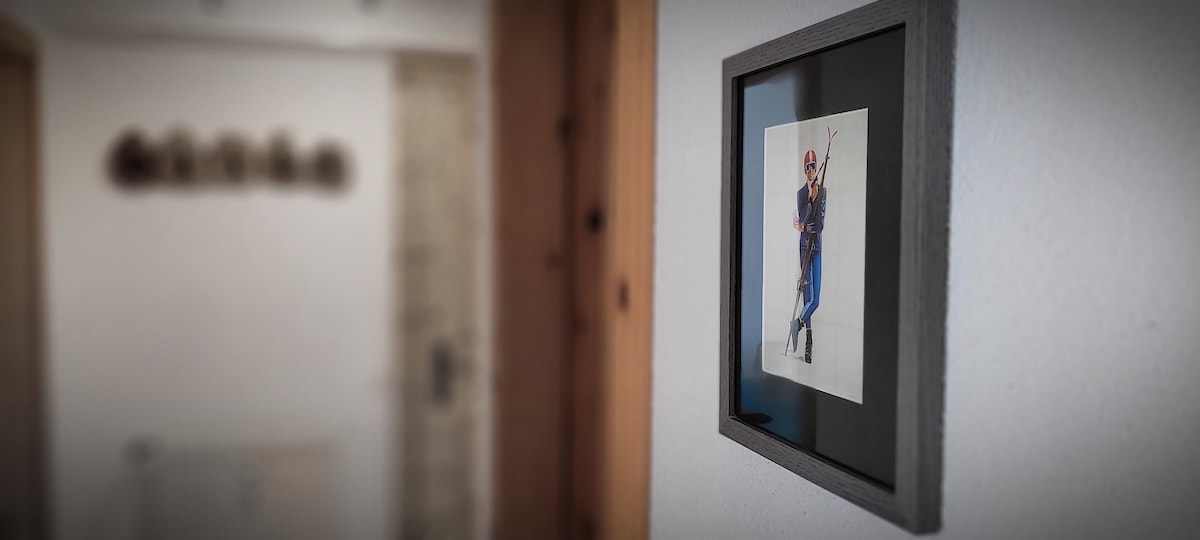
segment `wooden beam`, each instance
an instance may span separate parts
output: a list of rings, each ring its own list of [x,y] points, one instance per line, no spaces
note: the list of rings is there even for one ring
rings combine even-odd
[[[640,0],[584,0],[536,1],[498,0],[494,5],[495,136],[497,228],[496,394],[495,531],[499,538],[644,538],[648,535],[651,309],[655,44],[654,3]]]
[[[651,359],[653,285],[653,261],[655,45],[655,3],[641,0],[615,0],[615,47],[613,53],[613,88],[609,156],[609,203],[611,219],[606,272],[606,321],[604,417],[604,539],[640,539],[648,537],[649,514]]]
[[[501,539],[535,540],[564,538],[567,532],[567,496],[570,484],[567,430],[571,418],[567,374],[570,319],[568,230],[567,107],[566,6],[562,0],[497,0],[492,3],[493,176],[495,209],[495,357],[495,388],[493,484],[493,537]]]
[[[571,360],[573,421],[571,438],[572,482],[570,518],[570,538],[588,540],[596,537],[602,514],[603,447],[601,443],[606,349],[606,317],[603,282],[607,263],[609,165],[608,150],[611,116],[610,95],[612,90],[613,0],[570,0],[573,5],[571,21],[571,63],[570,100],[572,119],[570,155],[572,186],[571,230],[573,254],[572,294],[574,317]]]

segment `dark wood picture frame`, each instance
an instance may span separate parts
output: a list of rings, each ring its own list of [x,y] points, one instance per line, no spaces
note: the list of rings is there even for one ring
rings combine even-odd
[[[955,39],[955,3],[951,0],[881,0],[771,41],[726,59],[723,65],[723,158],[722,175],[720,433],[837,495],[912,532],[925,534],[940,528],[942,460],[942,431],[948,228],[953,105],[953,58]],[[783,63],[898,27],[905,29],[899,280],[899,319],[897,353],[895,480],[891,489],[801,450],[738,418],[734,393],[738,383],[741,234],[741,78]]]

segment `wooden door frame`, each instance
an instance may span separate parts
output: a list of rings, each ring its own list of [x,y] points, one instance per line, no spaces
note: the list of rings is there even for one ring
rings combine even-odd
[[[655,43],[655,3],[642,0],[498,0],[492,3],[493,178],[495,239],[494,279],[495,403],[493,422],[493,536],[500,538],[645,538],[648,534],[649,482]]]
[[[36,35],[18,22],[0,13],[0,53],[27,65],[29,77],[29,151],[28,162],[31,186],[26,201],[28,229],[31,235],[28,272],[31,285],[27,322],[31,343],[31,368],[28,383],[27,405],[31,419],[27,455],[16,459],[33,474],[26,489],[27,520],[17,534],[27,533],[29,538],[48,538],[53,535],[48,504],[50,495],[48,463],[45,392],[45,359],[42,282],[43,265],[42,234],[40,148],[40,83],[40,52]]]

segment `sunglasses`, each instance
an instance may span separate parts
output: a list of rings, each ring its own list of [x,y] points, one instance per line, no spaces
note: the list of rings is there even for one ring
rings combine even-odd
[[[817,165],[814,163],[810,163],[805,165],[805,170],[813,170],[817,169]]]

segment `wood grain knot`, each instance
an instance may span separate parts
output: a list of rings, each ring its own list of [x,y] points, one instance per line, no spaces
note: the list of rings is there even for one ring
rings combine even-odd
[[[598,233],[603,229],[604,223],[604,213],[597,207],[592,207],[588,212],[585,218],[585,223],[587,230],[594,233]]]

